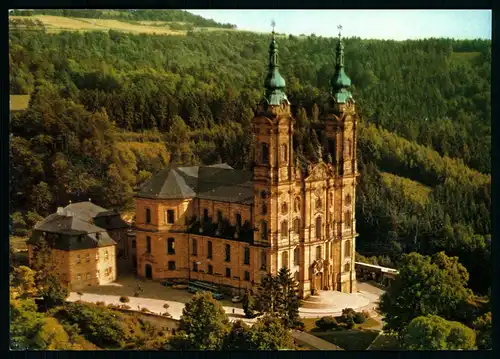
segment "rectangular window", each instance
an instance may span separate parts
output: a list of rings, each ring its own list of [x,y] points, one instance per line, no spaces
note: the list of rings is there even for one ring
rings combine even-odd
[[[231,277],[231,270],[230,268],[226,268],[226,277],[229,278]]]
[[[261,269],[266,269],[267,261],[266,254],[265,250],[262,250],[261,253]]]
[[[249,265],[250,263],[250,249],[249,247],[245,247],[244,250],[244,263],[245,265]]]
[[[231,258],[230,253],[230,246],[231,245],[227,244],[225,246],[225,260],[226,262],[230,262]]]
[[[90,262],[90,256],[88,253],[86,256],[86,262]]]
[[[96,278],[100,278],[100,272],[98,269],[96,272]]]
[[[168,270],[175,270],[176,268],[176,266],[175,261],[169,261],[168,264]]]
[[[222,222],[223,216],[222,212],[223,211],[219,210],[217,212],[217,220],[219,223]]]
[[[242,226],[242,218],[240,213],[236,213],[236,225],[240,227]]]
[[[175,254],[175,238],[168,238],[167,242],[168,244],[167,253],[170,255]]]
[[[77,264],[81,263],[81,259],[80,255],[77,255],[76,259],[76,263],[79,263]]]
[[[212,254],[213,256],[212,249],[212,241],[208,241],[207,256],[208,259],[212,259]]]
[[[205,208],[203,211],[203,221],[206,222],[207,222],[209,218],[208,209]]]
[[[192,254],[193,256],[197,256],[197,239],[193,238],[192,241]]]
[[[294,263],[295,265],[299,265],[299,248],[295,248],[294,251]]]
[[[246,281],[250,281],[250,273],[249,271],[245,271],[244,274],[244,280]]]
[[[152,237],[148,236],[146,238],[146,253],[151,253],[151,238]]]
[[[91,274],[89,273],[86,274],[86,279],[89,280],[91,279]]]
[[[80,281],[81,279],[81,274],[77,274],[77,280]]]
[[[99,262],[99,252],[97,252],[95,256],[96,262]]]
[[[149,224],[151,223],[151,211],[148,207],[146,210],[146,223]]]
[[[317,246],[316,249],[316,258],[318,261],[321,257],[321,246]]]
[[[192,265],[193,263],[193,272],[198,272],[198,266],[197,262],[193,262]]]
[[[208,266],[208,274],[213,274],[213,267],[210,263]]]
[[[166,223],[169,224],[173,224],[175,220],[174,215],[174,210],[169,209],[169,210],[165,211],[167,212],[167,219]]]

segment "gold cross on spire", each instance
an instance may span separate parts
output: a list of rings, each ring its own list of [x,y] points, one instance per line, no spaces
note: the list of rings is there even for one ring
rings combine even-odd
[[[341,31],[343,27],[341,26],[343,25],[338,25],[338,27],[337,27],[339,31],[339,35],[338,33],[340,39],[341,35]]]
[[[274,20],[274,19],[271,21],[272,31],[274,34],[274,29],[276,24]]]

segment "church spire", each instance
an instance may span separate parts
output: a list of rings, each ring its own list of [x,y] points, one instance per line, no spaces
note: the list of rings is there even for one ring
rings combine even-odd
[[[338,26],[339,32],[339,37],[338,44],[336,50],[336,59],[335,72],[330,82],[331,86],[331,94],[335,101],[339,103],[345,103],[348,99],[352,99],[352,94],[347,90],[351,85],[351,81],[345,72],[344,67],[344,46],[342,41],[341,34],[342,26],[340,25]]]
[[[264,99],[268,104],[273,105],[280,105],[284,101],[288,104],[288,100],[284,91],[285,87],[285,81],[279,72],[278,50],[278,46],[276,42],[274,28],[276,22],[272,21],[272,25],[273,29],[272,34],[272,39],[269,48],[269,57],[268,72],[264,83],[265,89],[265,95]]]

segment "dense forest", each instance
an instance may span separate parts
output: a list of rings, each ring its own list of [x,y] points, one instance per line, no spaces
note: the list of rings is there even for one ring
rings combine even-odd
[[[48,34],[34,22],[30,29],[11,22],[9,62],[11,94],[31,94],[28,110],[11,115],[11,210],[15,226],[20,232],[37,218],[72,200],[91,198],[107,207],[127,207],[135,187],[168,163],[199,164],[223,161],[238,168],[252,167],[250,124],[254,109],[263,91],[269,36],[237,31],[189,32],[184,36],[132,35],[116,31]],[[491,137],[491,41],[432,39],[413,41],[388,41],[347,38],[345,42],[346,71],[353,81],[353,92],[360,116],[358,147],[360,178],[357,194],[357,251],[397,267],[401,254],[413,251],[430,254],[443,250],[449,255],[457,255],[470,274],[469,287],[484,294],[490,285]],[[297,153],[315,161],[314,144],[323,135],[312,130],[324,108],[334,67],[336,39],[315,36],[297,37],[291,35],[279,37],[280,71],[287,82],[287,94],[292,103],[296,122],[295,144]]]

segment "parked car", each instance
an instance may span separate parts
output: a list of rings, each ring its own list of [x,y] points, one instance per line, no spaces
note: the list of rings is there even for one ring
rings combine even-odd
[[[221,300],[224,299],[224,295],[221,293],[212,293],[212,297],[217,300]]]
[[[234,303],[238,303],[242,301],[243,299],[243,298],[239,296],[236,296],[232,298],[232,302]]]

